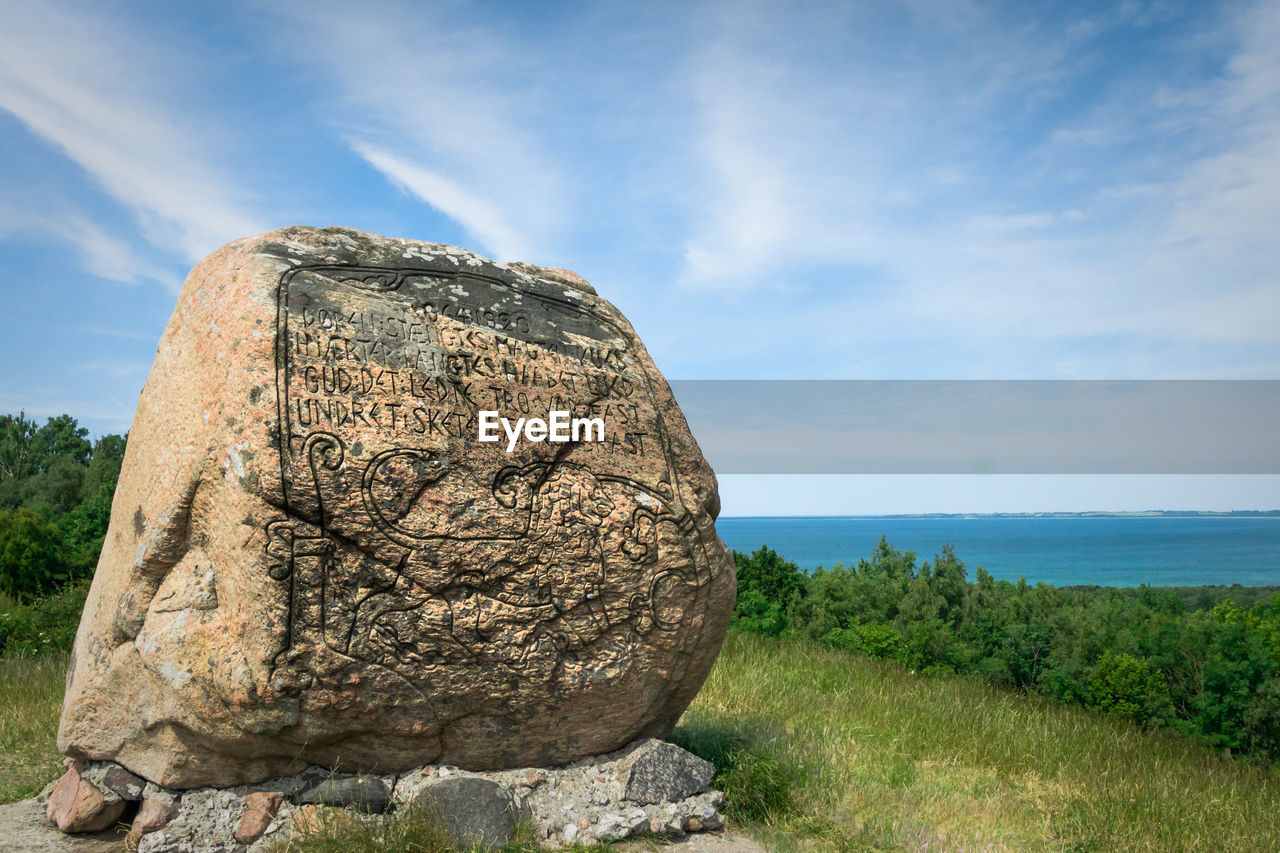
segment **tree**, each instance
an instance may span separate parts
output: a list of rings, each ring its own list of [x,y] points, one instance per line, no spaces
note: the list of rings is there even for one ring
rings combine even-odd
[[[795,562],[785,560],[765,544],[749,556],[735,551],[734,556],[738,585],[738,598],[734,613],[735,624],[750,632],[778,636],[788,630],[787,612],[793,601],[799,597],[804,577]]]
[[[83,500],[73,509],[59,520],[70,565],[76,575],[91,574],[98,560],[109,525],[114,487],[114,483],[101,483],[97,494]]]
[[[90,443],[87,431],[70,415],[53,416],[42,427],[22,414],[0,416],[0,512],[7,510],[2,521],[5,548],[0,553],[0,574],[4,588],[30,595],[42,593],[71,576],[92,574],[107,528],[112,500],[127,443],[124,436],[106,435]]]
[[[942,600],[943,604],[939,616],[954,625],[961,618],[968,585],[964,563],[955,556],[953,546],[948,544],[943,547],[942,554],[936,556],[931,566],[926,563],[922,570],[927,572],[930,587]]]
[[[0,508],[16,508],[22,506],[40,509],[53,517],[69,511],[79,500],[86,470],[93,448],[87,437],[88,432],[69,415],[53,416],[41,427],[21,413],[17,416],[0,415]]]
[[[1203,688],[1196,701],[1198,714],[1195,723],[1205,738],[1217,747],[1237,748],[1243,745],[1246,711],[1271,675],[1274,666],[1265,638],[1253,619],[1230,600],[1223,600],[1210,611],[1210,624],[1213,631],[1204,667]]]
[[[88,429],[79,426],[74,417],[64,414],[49,419],[36,433],[33,439],[34,451],[40,471],[44,470],[51,460],[58,458],[66,458],[83,466],[87,464],[94,445],[88,440]]]
[[[0,508],[13,508],[20,504],[21,496],[18,490],[22,482],[32,473],[32,460],[34,440],[38,425],[23,412],[16,416],[0,414]]]
[[[948,651],[951,644],[952,632],[941,614],[946,606],[945,599],[933,591],[924,572],[911,582],[899,608],[896,626],[906,642],[905,659],[913,669],[924,670],[939,664],[949,664]]]
[[[1165,717],[1169,709],[1168,689],[1160,673],[1152,669],[1147,660],[1125,653],[1107,651],[1094,669],[1091,681],[1091,706],[1115,715],[1125,717],[1142,724]]]
[[[90,459],[85,472],[80,498],[84,500],[94,499],[100,494],[102,487],[106,484],[113,492],[118,480],[127,443],[127,435],[108,434],[101,437],[94,443]]]
[[[72,510],[80,501],[86,469],[85,465],[68,456],[54,456],[46,461],[44,469],[26,479],[19,490],[22,506],[40,511],[54,519]]]
[[[1273,760],[1280,759],[1280,678],[1271,677],[1256,693],[1245,710],[1244,717],[1243,745],[1250,750]]]
[[[33,597],[52,590],[67,577],[67,553],[62,541],[62,533],[57,526],[30,509],[20,508],[12,511],[0,510],[0,588],[13,597]]]

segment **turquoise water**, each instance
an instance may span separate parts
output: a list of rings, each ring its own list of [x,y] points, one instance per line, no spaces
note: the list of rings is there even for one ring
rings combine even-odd
[[[854,564],[871,553],[882,534],[898,550],[914,550],[919,561],[932,558],[945,544],[952,544],[971,577],[979,564],[998,579],[1015,581],[1021,576],[1034,583],[1134,586],[1141,584],[1184,586],[1213,584],[1280,585],[1280,518],[1025,518],[893,519],[782,517],[776,518],[722,518],[716,523],[719,534],[730,547],[746,553],[765,543],[806,570],[838,563]]]

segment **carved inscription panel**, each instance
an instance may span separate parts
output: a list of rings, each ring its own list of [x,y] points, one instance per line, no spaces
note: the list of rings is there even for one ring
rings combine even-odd
[[[628,644],[657,631],[675,631],[710,576],[693,517],[679,486],[661,408],[621,329],[583,305],[582,295],[569,289],[534,288],[460,269],[312,266],[292,270],[280,279],[276,347],[280,464],[287,515],[267,526],[271,574],[287,598],[288,628],[273,667],[276,687],[296,693],[346,667],[376,667],[408,681],[423,692],[452,688],[451,673],[472,664],[507,668],[520,678],[556,682],[590,680],[626,660]],[[601,442],[485,444],[477,440],[478,413],[486,409],[512,421],[560,410],[605,422]]]

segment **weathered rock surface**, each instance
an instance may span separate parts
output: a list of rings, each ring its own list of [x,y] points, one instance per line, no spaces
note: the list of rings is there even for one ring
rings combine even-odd
[[[627,781],[624,798],[643,804],[678,801],[707,790],[716,769],[712,764],[670,743],[650,740],[637,749],[628,760]]]
[[[128,840],[135,850],[143,836],[157,831],[168,825],[179,813],[178,802],[180,798],[166,793],[162,793],[143,799],[140,807],[130,826]]]
[[[265,833],[278,812],[283,800],[281,793],[271,791],[254,791],[245,796],[245,807],[234,834],[236,842],[246,845],[253,843]]]
[[[298,772],[309,764],[386,774],[429,762],[478,769],[558,764],[613,750],[636,738],[664,735],[699,688],[721,645],[735,593],[732,560],[716,534],[717,486],[662,376],[623,316],[572,272],[488,261],[462,249],[334,229],[289,228],[230,244],[199,263],[186,282],[137,408],[107,537],[74,648],[58,743],[68,756],[111,761],[168,788],[241,785]],[[482,409],[515,421],[561,410],[604,421],[605,441],[482,443],[476,439]]]
[[[85,765],[80,760],[71,763],[63,777],[58,781],[50,794],[46,807],[46,817],[62,831],[68,833],[95,833],[112,827],[124,813],[128,802],[110,789],[101,788],[83,773]]]
[[[390,800],[390,795],[387,787],[381,779],[371,776],[361,775],[350,777],[342,777],[326,779],[303,791],[297,798],[300,803],[354,808],[360,811],[375,813],[384,811]]]
[[[454,778],[476,778],[494,781],[513,794],[518,811],[534,824],[538,839],[550,844],[617,840],[634,836],[682,836],[689,832],[721,829],[724,796],[703,784],[690,787],[684,770],[693,762],[706,763],[677,746],[645,738],[615,752],[563,766],[471,773],[448,767],[433,766],[400,774],[391,795],[396,805],[414,804],[421,791]],[[643,755],[652,770],[653,783],[645,792],[653,802],[638,802],[627,797],[634,767]]]
[[[474,776],[455,776],[436,780],[418,791],[410,805],[438,819],[447,830],[457,847],[469,850],[473,848],[498,849],[514,840],[517,821],[529,817],[521,808],[513,791],[494,781]]]
[[[78,765],[83,778],[92,783],[111,798],[117,798],[129,801],[138,801],[143,799],[146,781],[117,764],[111,763],[94,763],[84,764],[83,762]]]

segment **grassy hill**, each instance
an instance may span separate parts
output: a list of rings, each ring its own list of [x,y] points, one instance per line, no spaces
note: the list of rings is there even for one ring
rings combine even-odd
[[[1171,851],[1280,850],[1280,772],[1210,752],[1189,738],[1167,731],[1144,731],[1128,721],[999,688],[972,677],[924,677],[902,666],[802,643],[734,633],[705,687],[681,722],[676,739],[719,763],[720,780],[753,832],[772,849],[859,850]]]
[[[715,761],[737,822],[773,850],[1223,851],[1280,849],[1280,772],[1207,751],[1198,743],[1169,731],[1145,731],[1123,719],[1049,702],[966,677],[923,677],[902,666],[802,643],[732,633],[704,689],[679,725],[673,739]],[[65,658],[49,656],[0,660],[0,801],[31,795],[61,770],[53,743]]]

